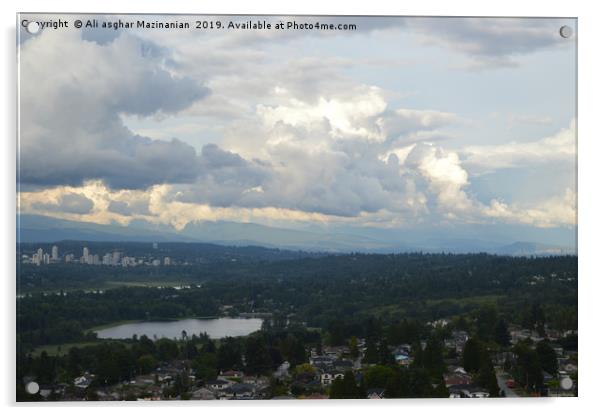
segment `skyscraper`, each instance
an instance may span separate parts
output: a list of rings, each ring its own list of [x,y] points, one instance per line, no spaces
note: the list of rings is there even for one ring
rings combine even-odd
[[[83,250],[83,261],[84,263],[88,263],[89,261],[89,249],[86,247],[84,247]]]
[[[54,245],[52,248],[52,259],[53,261],[57,261],[58,259],[58,246]]]
[[[118,251],[114,251],[112,255],[112,265],[116,265],[115,266],[120,264],[121,253]]]

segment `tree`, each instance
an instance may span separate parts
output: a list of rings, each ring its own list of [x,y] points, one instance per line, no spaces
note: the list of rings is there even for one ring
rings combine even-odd
[[[412,351],[414,352],[414,358],[412,364],[413,368],[423,368],[424,366],[424,352],[422,348],[422,344],[420,342],[416,342],[412,347]]]
[[[477,331],[478,337],[486,341],[492,340],[494,333],[494,329],[498,320],[498,312],[496,306],[492,304],[485,304],[479,308],[476,317]]]
[[[436,385],[437,385],[434,390],[433,397],[440,398],[449,398],[450,394],[448,388],[447,388],[443,377],[441,376],[440,376]]]
[[[396,373],[395,369],[387,366],[379,365],[375,365],[364,370],[363,375],[363,379],[366,389],[377,388],[386,388],[389,383]]]
[[[359,355],[358,341],[356,336],[352,336],[349,342],[350,352],[350,357],[354,359],[358,359],[356,358],[360,356]]]
[[[138,372],[142,374],[150,373],[157,365],[157,361],[152,355],[148,354],[142,356],[137,359],[137,364]]]
[[[441,377],[445,370],[445,364],[443,358],[443,350],[442,343],[437,338],[431,337],[427,342],[426,346],[423,353],[423,365],[429,372],[433,377]]]
[[[379,364],[384,365],[394,365],[395,363],[395,359],[391,352],[387,343],[383,338],[380,343],[378,349],[378,358]]]
[[[191,365],[192,368],[195,372],[197,379],[204,381],[208,381],[214,379],[217,375],[217,359],[215,353],[202,353],[194,359]]]
[[[495,371],[491,359],[487,355],[483,355],[481,363],[479,370],[477,374],[476,382],[481,386],[487,389],[491,397],[499,397],[499,388]]]
[[[421,398],[431,397],[433,394],[433,390],[430,375],[427,370],[421,368],[417,368],[410,371],[409,375],[409,380],[408,397],[414,397]]]
[[[217,369],[219,370],[240,369],[242,366],[242,352],[241,347],[237,340],[231,337],[227,337],[223,339],[217,352]]]
[[[156,348],[157,346],[158,356],[161,361],[169,361],[177,358],[179,354],[178,346],[176,342],[170,339],[165,338],[161,338],[155,342]]]
[[[332,384],[330,388],[330,399],[360,399],[366,397],[365,392],[362,391],[362,388],[357,385],[352,371],[346,371],[342,379],[335,379]]]
[[[556,353],[547,340],[545,340],[538,343],[536,347],[536,352],[541,366],[543,370],[554,376],[558,373],[558,362],[557,358]]]
[[[520,343],[515,346],[513,350],[517,357],[517,379],[529,390],[535,390],[543,386],[543,378],[540,361],[536,352],[524,343]]]
[[[182,348],[182,354],[184,358],[190,360],[195,358],[198,354],[199,353],[197,348],[193,341],[185,341],[185,342]]]
[[[268,349],[268,346],[263,336],[252,335],[252,336],[247,337],[245,344],[245,349],[246,371],[251,374],[264,374],[272,370],[273,362]]]
[[[501,318],[497,323],[494,330],[494,339],[500,346],[504,347],[508,347],[510,344],[510,336],[506,322]]]
[[[366,344],[366,350],[362,361],[369,364],[374,363],[378,363],[379,359],[379,352],[374,341],[371,339],[367,339]]]
[[[306,374],[315,375],[316,371],[314,367],[308,363],[302,363],[304,364],[297,365],[293,370],[293,375],[298,376]]]
[[[483,346],[479,340],[475,338],[469,338],[466,342],[463,351],[462,356],[463,368],[468,372],[476,372],[479,370],[482,359],[482,350]]]

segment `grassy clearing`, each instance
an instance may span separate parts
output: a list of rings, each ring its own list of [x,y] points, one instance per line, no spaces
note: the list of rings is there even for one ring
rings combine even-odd
[[[48,345],[40,346],[36,348],[32,351],[32,356],[37,357],[44,351],[51,356],[61,356],[67,354],[69,350],[73,347],[84,347],[88,346],[97,345],[101,342],[80,342],[78,343],[69,343],[57,345]]]
[[[194,284],[188,282],[182,281],[108,281],[105,283],[107,288],[124,287],[147,287],[152,288],[161,286],[162,287],[174,287],[192,285]]]
[[[458,305],[464,305],[468,304],[475,305],[480,305],[490,303],[494,303],[505,297],[502,295],[480,295],[482,296],[477,296],[458,298],[431,299],[427,299],[425,302],[427,306],[432,306],[437,305],[443,303],[450,303]]]

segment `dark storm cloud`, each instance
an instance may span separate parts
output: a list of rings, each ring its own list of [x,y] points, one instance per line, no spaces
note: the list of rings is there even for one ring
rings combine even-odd
[[[514,66],[518,64],[512,60],[514,56],[531,53],[544,49],[566,45],[570,42],[559,35],[559,28],[564,24],[572,24],[572,19],[502,18],[407,18],[408,29],[411,33],[419,35],[428,43],[444,45],[469,56],[481,64],[496,64],[506,66]]]
[[[263,185],[271,179],[273,172],[270,166],[257,160],[247,160],[232,152],[226,151],[213,144],[204,146],[198,158],[197,182],[189,186],[175,187],[177,194],[174,198],[180,202],[197,203],[208,203],[214,206],[225,207],[233,205],[241,206],[245,204],[243,201],[252,190]],[[252,204],[261,205],[261,201],[257,200]]]
[[[179,140],[161,141],[134,134],[122,123],[121,114],[148,116],[175,113],[210,94],[208,88],[189,78],[174,76],[162,67],[161,49],[127,36],[121,36],[112,42],[102,45],[59,33],[48,32],[23,46],[22,57],[23,62],[21,100],[20,175],[21,182],[26,185],[81,185],[85,180],[102,179],[111,187],[137,189],[161,183],[193,182],[199,173],[198,157],[193,147]],[[46,65],[27,64],[31,60],[43,59]],[[71,59],[79,55],[82,59]]]

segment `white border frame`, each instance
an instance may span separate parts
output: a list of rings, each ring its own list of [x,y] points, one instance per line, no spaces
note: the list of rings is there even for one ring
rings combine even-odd
[[[305,0],[292,3],[271,0],[206,2],[181,0],[132,2],[120,0],[96,0],[84,2],[71,0],[55,0],[51,2],[40,0],[5,1],[1,2],[2,40],[2,54],[5,64],[1,66],[4,95],[0,105],[5,136],[2,142],[2,201],[0,205],[3,235],[0,248],[4,300],[2,306],[4,336],[0,344],[3,372],[0,378],[0,403],[10,411],[17,410],[69,413],[82,410],[82,405],[63,403],[39,405],[15,404],[14,370],[15,366],[15,281],[16,109],[16,12],[145,13],[254,14],[436,15],[455,16],[513,16],[578,17],[579,31],[578,101],[579,105],[579,163],[578,192],[580,228],[579,233],[579,275],[580,367],[579,398],[499,400],[470,401],[464,400],[424,400],[308,402],[223,402],[208,404],[194,404],[178,403],[178,410],[234,412],[247,414],[272,413],[301,413],[324,410],[363,414],[367,411],[391,412],[408,411],[430,411],[467,414],[484,412],[506,414],[510,411],[532,411],[554,413],[585,411],[596,407],[601,379],[599,347],[601,343],[598,300],[601,284],[600,263],[597,259],[600,224],[598,217],[602,210],[599,186],[601,146],[599,106],[601,65],[600,60],[601,18],[594,8],[595,2],[583,0],[527,2],[523,0],[507,0],[494,3],[471,0],[439,1],[424,0],[400,3],[383,0],[373,0],[352,4],[348,1]],[[148,413],[163,413],[174,402],[86,404],[86,413],[102,413],[109,407],[111,411],[124,412],[137,407]]]

